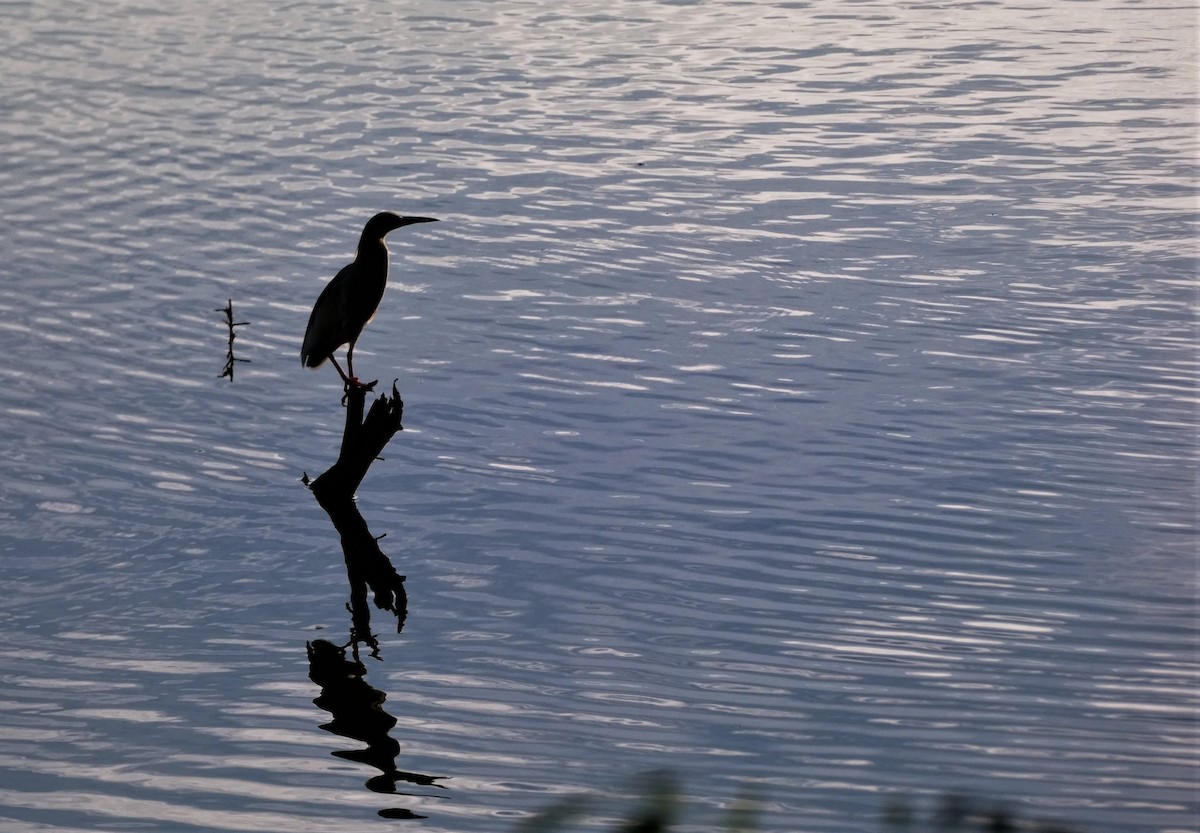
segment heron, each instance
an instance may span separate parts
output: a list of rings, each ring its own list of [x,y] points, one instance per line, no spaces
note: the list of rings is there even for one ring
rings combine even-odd
[[[333,363],[347,388],[362,386],[354,374],[352,359],[354,347],[364,327],[374,317],[385,290],[388,270],[388,250],[383,239],[389,232],[406,225],[436,221],[435,218],[403,216],[390,212],[381,212],[372,217],[363,228],[354,260],[339,271],[318,296],[309,319],[300,354],[304,367],[317,368],[328,359]],[[333,354],[336,350],[347,343],[347,370],[343,371]]]

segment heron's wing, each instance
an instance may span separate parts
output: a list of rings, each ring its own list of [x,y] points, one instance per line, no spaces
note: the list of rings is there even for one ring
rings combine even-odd
[[[337,349],[349,341],[352,335],[349,331],[347,316],[350,304],[348,291],[354,263],[345,267],[324,287],[313,307],[303,341],[301,352],[302,363],[309,367],[318,367]]]

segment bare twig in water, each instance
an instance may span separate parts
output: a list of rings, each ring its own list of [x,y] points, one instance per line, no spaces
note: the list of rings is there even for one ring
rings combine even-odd
[[[236,338],[235,327],[249,325],[249,321],[234,321],[232,302],[230,298],[225,307],[216,309],[216,311],[225,313],[228,330],[228,343],[226,363],[225,367],[219,378],[228,378],[232,383],[234,376],[234,367],[237,362],[249,363],[250,359],[237,358],[234,353],[234,342]]]

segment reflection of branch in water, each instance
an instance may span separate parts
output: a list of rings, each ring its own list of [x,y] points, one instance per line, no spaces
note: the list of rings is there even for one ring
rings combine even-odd
[[[357,657],[347,658],[345,649],[324,640],[317,640],[307,644],[310,679],[322,688],[314,703],[332,715],[332,720],[320,727],[334,734],[362,742],[367,747],[356,750],[339,750],[332,753],[336,757],[369,765],[382,773],[369,779],[365,785],[374,792],[389,794],[423,795],[419,793],[402,793],[396,788],[399,782],[443,789],[438,777],[397,770],[396,759],[400,752],[400,744],[388,734],[398,721],[384,709],[386,695],[365,681],[366,668]],[[381,815],[391,818],[424,818],[408,810],[393,808],[380,811]]]
[[[226,307],[216,309],[216,311],[225,313],[228,330],[228,343],[226,364],[223,372],[219,378],[228,378],[232,383],[234,376],[234,366],[236,362],[250,363],[249,359],[237,358],[234,354],[234,343],[236,336],[235,327],[247,325],[251,322],[234,322],[232,300],[229,299]]]
[[[408,606],[404,582],[380,547],[354,502],[354,494],[370,466],[401,427],[403,404],[393,382],[391,396],[381,395],[364,416],[366,394],[373,386],[350,385],[346,393],[346,418],[339,458],[328,470],[307,484],[339,533],[350,586],[351,633],[349,643],[341,648],[321,639],[307,644],[311,679],[323,688],[315,703],[334,717],[321,727],[335,734],[365,742],[366,749],[333,752],[338,757],[367,764],[381,772],[366,782],[368,788],[378,793],[397,794],[398,781],[443,789],[435,777],[397,770],[396,761],[401,746],[388,734],[397,721],[382,708],[386,695],[365,682],[366,668],[359,656],[359,644],[367,645],[372,657],[379,658],[379,643],[371,628],[368,593],[373,594],[374,605],[395,615],[398,633],[403,627]],[[406,808],[381,809],[378,814],[387,818],[424,818]]]
[[[379,644],[371,629],[371,613],[367,602],[368,590],[372,591],[374,603],[377,608],[391,612],[397,619],[396,633],[402,631],[407,611],[407,597],[404,585],[405,577],[398,574],[390,560],[381,550],[353,501],[326,508],[340,534],[350,587],[350,601],[347,607],[351,614],[351,641],[356,656],[359,642],[367,645],[372,655],[378,657]]]

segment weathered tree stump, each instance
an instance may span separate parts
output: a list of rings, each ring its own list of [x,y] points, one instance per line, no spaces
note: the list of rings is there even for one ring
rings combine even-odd
[[[408,607],[403,576],[399,575],[372,535],[354,500],[354,495],[371,465],[396,433],[402,429],[403,403],[393,382],[391,396],[383,394],[372,404],[364,419],[366,393],[374,389],[372,384],[353,388],[346,393],[346,419],[339,457],[333,465],[308,485],[339,533],[351,589],[352,641],[360,640],[368,644],[374,654],[378,649],[370,628],[370,610],[366,602],[369,590],[373,595],[375,606],[393,613],[397,619],[397,632],[402,629]]]

